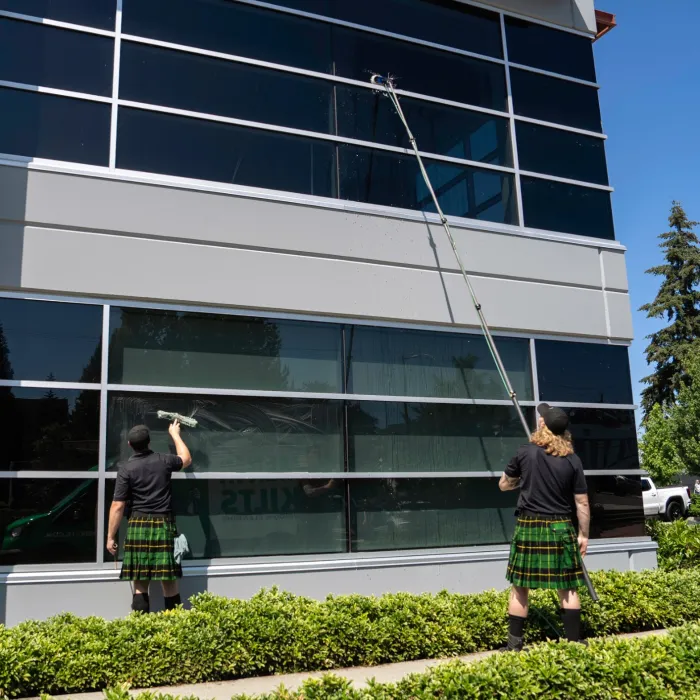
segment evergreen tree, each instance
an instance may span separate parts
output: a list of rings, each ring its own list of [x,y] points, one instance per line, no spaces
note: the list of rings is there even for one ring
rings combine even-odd
[[[0,322],[0,379],[9,380],[14,379],[14,372],[13,372],[10,360],[10,351],[8,343],[4,333],[3,325]]]
[[[700,334],[700,247],[697,235],[692,231],[698,222],[689,221],[681,205],[674,201],[669,219],[671,230],[659,236],[665,260],[664,264],[650,268],[647,273],[664,278],[660,288],[653,302],[644,305],[639,309],[647,312],[647,318],[666,319],[670,324],[647,337],[651,341],[646,349],[647,363],[655,366],[654,373],[641,380],[648,385],[642,393],[642,406],[646,421],[654,405],[671,404],[677,397],[680,390],[689,380],[684,364],[688,352]]]

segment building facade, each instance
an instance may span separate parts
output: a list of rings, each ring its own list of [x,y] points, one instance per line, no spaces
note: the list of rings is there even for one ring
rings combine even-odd
[[[623,248],[615,239],[592,46],[595,24],[593,1],[329,0],[0,0],[0,416],[6,437],[0,445],[0,609],[7,624],[64,611],[117,617],[128,609],[130,594],[104,547],[106,522],[118,461],[127,455],[126,432],[136,422],[150,425],[155,450],[170,450],[161,410],[191,415],[199,424],[183,431],[195,462],[173,482],[178,520],[191,545],[182,589],[245,596],[271,584],[316,598],[329,593],[456,590],[503,587],[516,496],[498,491],[497,476],[525,436],[487,350],[457,265],[392,104],[368,82],[372,72],[396,75],[400,99],[524,410],[533,425],[540,399],[567,408],[588,478],[593,514],[589,567],[637,569],[655,565],[655,545],[645,536],[627,347],[633,336]]]

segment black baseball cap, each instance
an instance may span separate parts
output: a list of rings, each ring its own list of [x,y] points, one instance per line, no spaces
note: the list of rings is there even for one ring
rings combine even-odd
[[[132,427],[128,433],[127,438],[128,442],[132,444],[141,444],[150,442],[150,433],[148,427],[144,425],[137,425]]]
[[[567,429],[569,425],[569,417],[563,409],[556,407],[552,407],[544,402],[537,407],[537,411],[543,419],[546,426],[554,435],[562,435]]]

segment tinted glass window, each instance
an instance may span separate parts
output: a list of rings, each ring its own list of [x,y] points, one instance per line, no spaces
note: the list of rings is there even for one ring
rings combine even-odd
[[[585,469],[590,470],[602,469],[609,470],[622,470],[639,469],[636,428],[633,410],[616,410],[585,408],[571,408],[566,410],[570,417],[570,428],[574,441],[575,450],[582,460]]]
[[[516,121],[516,129],[519,161],[521,169],[605,185],[609,185],[605,153],[605,143],[603,139],[539,125]]]
[[[48,380],[93,383],[100,382],[102,309],[98,306],[0,298],[0,379],[31,380]]]
[[[588,476],[587,480],[589,491],[589,500],[591,508],[591,517],[590,534],[592,538],[629,537],[639,537],[645,535],[643,503],[640,476]]]
[[[342,410],[339,401],[258,398],[252,397],[117,393],[111,393],[109,399],[107,459],[109,469],[115,469],[117,461],[127,459],[131,453],[126,437],[130,428],[138,424],[146,424],[151,430],[151,449],[162,453],[174,452],[174,446],[168,434],[168,420],[158,418],[158,411],[174,412],[193,417],[199,424],[195,427],[183,427],[183,438],[190,449],[193,459],[192,470],[199,472],[343,472],[343,442],[341,426]]]
[[[340,347],[342,334],[338,325],[186,312],[112,307],[110,317],[111,329],[109,377],[111,383],[289,391],[342,392]]]
[[[595,88],[526,71],[511,68],[511,81],[515,114],[597,132],[602,132],[601,118],[597,89]]]
[[[111,109],[109,105],[38,93],[0,88],[0,152],[29,157],[34,157],[77,162],[95,165],[108,165]]]
[[[333,103],[333,85],[328,82],[248,65],[128,42],[123,42],[121,52],[120,97],[124,99],[310,130],[330,133],[334,132]]]
[[[507,543],[512,535],[515,523],[514,510],[517,498],[516,492],[500,492],[496,479],[442,479],[419,479],[353,480],[350,484],[352,551],[392,550]]]
[[[346,343],[349,371],[349,389],[350,393],[395,396],[489,399],[508,399],[485,341],[480,335],[440,333],[399,329],[356,326],[348,331]],[[528,340],[500,338],[497,341],[498,349],[514,388],[522,401],[532,399],[532,385]]]
[[[331,197],[335,196],[335,145],[326,142],[190,118],[122,108],[119,109],[117,167],[127,169]]]
[[[527,227],[556,231],[598,238],[613,240],[615,236],[610,193],[607,191],[523,176],[521,182],[525,223]]]
[[[116,4],[115,0],[0,0],[0,9],[28,15],[43,17],[78,24],[86,25],[109,30],[114,29]]]
[[[409,98],[401,98],[401,105],[421,151],[501,165],[512,165],[509,125],[506,119]],[[411,148],[405,129],[390,101],[384,93],[341,85],[337,86],[338,133],[342,136]]]
[[[496,406],[395,402],[368,402],[351,403],[348,412],[348,430],[350,470],[357,471],[388,472],[433,471],[501,471],[523,442],[523,428],[513,408],[505,406]],[[527,409],[529,422],[533,425],[534,411]]]
[[[557,30],[511,17],[506,17],[506,37],[510,61],[594,82],[596,78],[592,44],[591,40],[585,37]]]
[[[368,82],[373,72],[399,76],[398,87],[405,90],[503,111],[506,109],[506,94],[504,69],[502,65],[461,56],[442,51],[366,33],[333,27],[335,69],[338,75]]]
[[[0,529],[4,535],[0,552],[0,565],[94,562],[96,558],[97,483],[95,479],[86,480],[61,479],[1,479],[0,484]]]
[[[6,435],[13,438],[3,440],[0,446],[0,471],[40,470],[97,470],[98,461],[100,392],[93,389],[80,391],[76,390],[0,387],[0,420]]]
[[[339,147],[340,169],[340,195],[342,199],[422,211],[435,211],[432,198],[426,186],[414,156],[344,145]],[[515,198],[513,190],[513,178],[511,174],[436,161],[425,160],[425,166],[445,215],[450,215],[506,223],[516,223]]]
[[[186,533],[190,549],[189,559],[209,559],[221,557],[338,553],[347,551],[345,504],[345,490],[342,482],[325,480],[173,480],[173,505],[180,531]],[[106,504],[110,504],[113,491],[113,483],[107,481]],[[125,522],[120,529],[122,542],[126,532]]]
[[[51,87],[106,96],[112,94],[113,39],[32,23],[0,18],[0,79],[40,86]]]
[[[332,66],[330,52],[331,25],[227,0],[124,0],[123,19],[123,31],[130,34],[298,67],[329,73]]]
[[[536,345],[540,400],[579,403],[613,403],[630,404],[634,403],[631,384],[628,351],[626,347],[595,344],[537,340]]]

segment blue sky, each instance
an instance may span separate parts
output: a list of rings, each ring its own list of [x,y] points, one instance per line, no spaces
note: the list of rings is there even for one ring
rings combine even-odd
[[[636,338],[630,352],[632,378],[638,403],[639,379],[648,373],[644,356],[645,336],[661,326],[636,310],[639,306],[651,300],[658,290],[659,282],[643,271],[662,261],[656,235],[668,229],[667,217],[673,198],[682,202],[690,219],[700,220],[700,44],[697,29],[700,24],[700,0],[596,0],[597,8],[617,15],[618,27],[594,44],[604,128],[609,138],[606,147],[611,184],[615,189],[613,204],[617,238],[628,248],[627,263]]]

